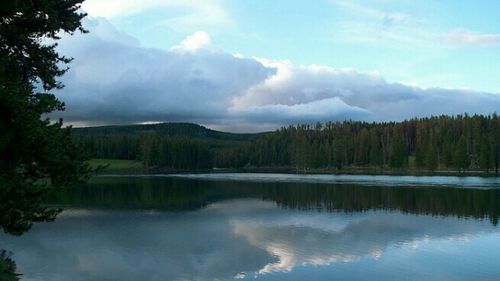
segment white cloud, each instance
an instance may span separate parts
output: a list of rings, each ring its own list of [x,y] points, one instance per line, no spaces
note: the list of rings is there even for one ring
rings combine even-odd
[[[243,114],[257,122],[267,122],[271,121],[278,124],[284,124],[305,122],[309,123],[318,121],[341,120],[348,118],[359,119],[366,119],[369,115],[368,111],[358,107],[347,105],[343,100],[338,97],[331,97],[333,98],[328,98],[290,105],[280,104],[268,104],[260,106],[251,106],[241,110],[240,114]]]
[[[96,34],[99,38],[103,38],[109,43],[115,43],[123,45],[139,47],[140,43],[137,39],[131,36],[124,32],[117,29],[108,21],[102,17],[88,17],[83,19],[83,23],[87,29],[92,30],[92,33]],[[62,34],[63,37],[67,37],[66,40],[71,36],[67,34]]]
[[[190,35],[180,42],[180,44],[172,47],[171,49],[172,51],[185,52],[192,52],[196,51],[200,49],[208,49],[211,45],[211,39],[208,33],[207,33],[203,31],[198,31]]]
[[[196,122],[227,130],[239,130],[252,131],[275,128],[282,125],[309,122],[352,119],[357,120],[395,120],[441,114],[476,113],[491,113],[500,108],[500,95],[462,90],[437,88],[427,89],[396,83],[387,83],[379,73],[365,73],[350,69],[341,69],[318,65],[296,65],[289,61],[254,58],[245,58],[220,51],[210,45],[210,36],[204,32],[196,32],[171,50],[164,50],[140,47],[133,38],[117,30],[103,18],[89,18],[85,23],[92,33],[64,38],[60,43],[60,52],[75,58],[70,70],[63,78],[66,88],[56,93],[67,104],[67,111],[58,115],[75,124],[100,124],[163,121],[179,121]]]
[[[471,46],[493,46],[500,47],[500,34],[493,34],[481,33],[469,30],[463,29],[454,29],[443,35],[443,41],[450,44],[462,45]]]
[[[435,88],[427,89],[396,83],[389,83],[376,73],[365,73],[350,69],[341,69],[315,65],[305,66],[295,65],[288,61],[275,61],[258,59],[264,66],[277,68],[276,73],[261,83],[248,89],[244,95],[238,96],[233,99],[234,108],[242,111],[249,110],[254,114],[258,112],[269,119],[276,118],[283,123],[291,123],[301,120],[309,122],[316,121],[352,119],[375,120],[399,120],[407,118],[446,114],[456,114],[465,112],[474,113],[491,113],[500,108],[500,95],[481,93],[464,90]]]
[[[93,28],[90,33],[66,38],[60,42],[60,52],[75,58],[70,70],[64,77],[65,88],[56,94],[67,103],[67,111],[62,114],[67,121],[76,122],[104,123],[188,120],[200,122],[227,117],[227,109],[230,105],[233,95],[245,92],[247,88],[263,80],[274,71],[251,59],[239,59],[227,53],[206,50],[198,48],[207,45],[208,34],[199,33],[184,41],[183,47],[188,48],[190,52],[182,53],[165,50],[155,49],[126,44],[113,37],[109,41],[107,34],[121,34],[109,28],[113,25],[102,25],[102,28]],[[89,19],[87,26],[99,26],[104,19]]]

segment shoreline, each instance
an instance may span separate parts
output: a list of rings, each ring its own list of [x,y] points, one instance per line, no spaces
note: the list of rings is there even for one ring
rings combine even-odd
[[[220,173],[271,173],[314,175],[320,174],[331,175],[374,175],[397,176],[444,176],[467,177],[500,177],[500,173],[469,170],[460,172],[451,170],[426,171],[424,170],[396,170],[362,169],[344,169],[340,170],[332,169],[316,169],[298,170],[284,167],[274,168],[240,168],[242,169],[228,168],[198,169],[190,169],[182,170],[178,169],[158,168],[154,168],[132,169],[104,169],[95,174],[99,176],[126,174],[141,174],[146,175],[151,174],[187,174],[191,173],[195,174],[200,173],[211,173],[215,174]]]

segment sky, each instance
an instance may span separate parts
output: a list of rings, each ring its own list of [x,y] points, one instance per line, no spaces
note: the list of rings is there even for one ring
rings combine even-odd
[[[498,16],[500,1],[492,0],[466,1],[346,0],[288,1],[160,0],[86,0],[81,7],[88,15],[83,24],[91,33],[63,36],[57,51],[74,58],[67,73],[61,80],[67,86],[55,94],[66,103],[66,112],[55,114],[74,126],[158,122],[192,122],[227,131],[248,132],[270,130],[289,124],[352,120],[379,121],[398,121],[410,118],[444,114],[489,114],[500,111],[500,23]]]

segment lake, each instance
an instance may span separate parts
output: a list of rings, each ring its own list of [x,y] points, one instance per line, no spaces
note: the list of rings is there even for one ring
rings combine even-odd
[[[25,235],[17,237],[0,234],[0,248],[11,251],[24,280],[121,280],[340,280],[500,280],[500,233],[498,223],[500,212],[500,178],[454,177],[358,176],[257,174],[185,174],[187,175],[117,176],[96,177],[88,184],[69,189],[48,199],[49,204],[64,206],[65,210],[55,222],[37,224]]]

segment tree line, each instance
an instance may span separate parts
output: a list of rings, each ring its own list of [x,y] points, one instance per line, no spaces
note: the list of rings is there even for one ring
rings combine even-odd
[[[498,172],[500,159],[500,117],[496,114],[486,116],[478,115],[439,116],[427,118],[413,119],[401,122],[382,122],[382,123],[354,121],[319,123],[314,125],[306,124],[284,127],[274,132],[260,135],[254,140],[234,142],[228,142],[224,145],[212,146],[210,141],[187,137],[167,137],[150,133],[143,135],[82,135],[78,136],[82,144],[92,157],[137,160],[143,161],[146,166],[157,166],[178,169],[233,168],[265,167],[272,168],[284,167],[302,170],[325,168],[339,170],[347,168],[403,169],[408,168],[431,171],[438,170],[453,170],[464,171],[469,169]]]
[[[134,160],[142,161],[146,167],[158,167],[181,170],[194,169],[207,169],[212,167],[213,163],[212,153],[205,142],[187,137],[167,137],[149,134],[147,135],[120,135],[98,136],[76,136],[79,142],[91,157],[98,158]]]
[[[438,169],[455,169],[461,171],[471,169],[494,170],[498,173],[500,158],[500,117],[494,114],[489,116],[475,115],[442,116],[409,120],[401,122],[372,123],[355,121],[331,122],[324,124],[291,126],[282,128],[272,134],[265,134],[252,143],[228,149],[216,155],[215,164],[220,167],[272,167],[287,166],[299,169],[320,168],[331,168],[340,170],[346,167],[371,167],[401,169],[410,167],[432,171]]]

